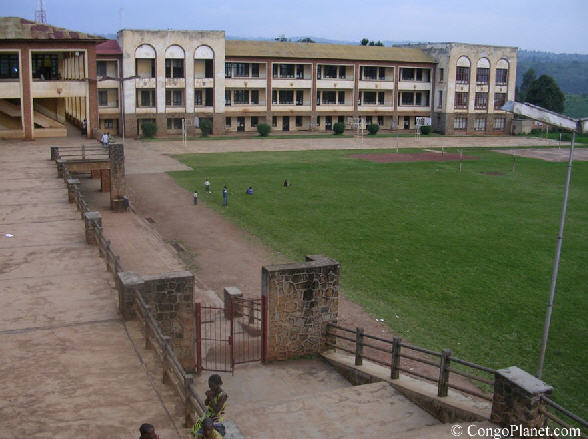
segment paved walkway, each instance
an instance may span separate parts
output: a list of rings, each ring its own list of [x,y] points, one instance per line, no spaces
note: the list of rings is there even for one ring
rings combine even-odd
[[[72,438],[137,437],[140,423],[150,422],[156,425],[163,439],[185,437],[180,428],[180,412],[171,394],[159,384],[159,375],[145,366],[144,359],[150,355],[141,349],[139,335],[133,325],[124,325],[118,313],[113,281],[96,249],[85,244],[83,222],[74,207],[67,202],[67,193],[63,180],[57,179],[54,163],[49,161],[49,145],[55,142],[3,142],[0,146],[0,383],[2,397],[0,404],[0,437],[4,439],[19,438]],[[59,144],[68,143],[70,139],[62,139]],[[79,138],[71,141],[79,144]]]

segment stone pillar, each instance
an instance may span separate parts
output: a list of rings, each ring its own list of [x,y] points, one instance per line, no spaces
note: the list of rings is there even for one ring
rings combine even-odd
[[[80,183],[79,179],[68,179],[67,181],[68,195],[68,201],[71,203],[75,202],[77,197],[76,192],[79,191],[79,187]]]
[[[183,271],[164,274],[143,276],[130,272],[122,272],[117,274],[117,287],[119,294],[119,308],[123,318],[130,319],[134,317],[133,303],[134,303],[133,289],[138,289],[147,305],[151,306],[152,313],[163,335],[170,337],[171,345],[181,365],[187,370],[193,370],[195,362],[194,276],[191,272]]]
[[[224,287],[224,300],[225,316],[227,319],[231,319],[230,310],[230,303],[236,298],[243,298],[243,294],[242,294],[241,290],[236,287]]]
[[[111,173],[109,169],[101,169],[103,170],[99,170],[101,182],[101,192],[110,192],[111,190]]]
[[[116,212],[121,212],[126,211],[126,204],[123,198],[125,194],[125,164],[124,149],[122,144],[110,144],[109,153],[111,167],[110,168],[110,191],[111,209]]]
[[[144,284],[144,282],[139,274],[131,272],[119,272],[116,276],[116,285],[119,296],[119,310],[124,320],[129,320],[134,318],[135,314],[133,306],[134,302],[133,289],[137,288],[140,292]]]
[[[62,159],[58,159],[57,161],[56,159],[57,173],[57,177],[59,178],[63,178],[64,173],[64,169],[66,161]]]
[[[553,388],[542,381],[515,366],[496,371],[495,377],[493,403],[490,421],[502,427],[519,426],[523,428],[539,428],[544,427],[546,420],[540,409],[542,405],[546,409],[546,403],[539,397],[543,394],[550,395]]]
[[[225,132],[225,120],[226,118],[224,113],[220,114],[215,114],[213,115],[212,126],[212,135],[223,135]]]
[[[268,335],[267,360],[282,360],[322,352],[326,347],[326,323],[336,323],[338,316],[338,298],[340,263],[319,254],[306,257],[306,262],[262,267],[262,295],[267,297],[268,314],[267,319]]]
[[[95,227],[97,226],[101,227],[102,225],[101,220],[101,216],[99,212],[92,211],[84,213],[85,231],[86,240],[87,244],[93,245],[97,243],[95,235]]]

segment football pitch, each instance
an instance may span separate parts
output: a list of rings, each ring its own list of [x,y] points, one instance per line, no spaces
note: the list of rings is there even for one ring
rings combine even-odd
[[[185,189],[201,188],[206,177],[212,181],[213,194],[200,193],[200,200],[215,208],[273,248],[298,261],[308,254],[325,254],[341,263],[341,291],[411,342],[433,350],[451,348],[455,356],[497,369],[516,365],[532,374],[536,372],[560,219],[567,163],[556,163],[467,148],[461,168],[459,160],[433,161],[376,161],[350,157],[355,154],[397,154],[392,150],[222,153],[184,155],[176,157],[194,170],[170,173]],[[588,360],[586,345],[588,335],[588,162],[575,162],[573,173],[559,274],[543,379],[554,387],[554,400],[585,418],[587,414]],[[221,190],[225,183],[229,190],[229,207],[223,209]],[[425,151],[399,150],[400,155]],[[254,195],[244,193],[250,185]],[[285,178],[291,186],[284,187]]]

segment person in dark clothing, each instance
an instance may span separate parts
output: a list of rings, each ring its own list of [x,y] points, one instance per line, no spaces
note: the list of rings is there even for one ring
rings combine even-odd
[[[159,436],[156,434],[154,426],[150,424],[146,423],[145,423],[140,426],[139,432],[140,430],[141,435],[139,439],[159,439]]]

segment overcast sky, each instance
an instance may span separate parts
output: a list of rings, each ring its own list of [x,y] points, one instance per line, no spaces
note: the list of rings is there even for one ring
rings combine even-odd
[[[262,0],[251,1],[246,0],[44,0],[48,23],[69,29],[100,34],[113,33],[122,28],[139,29],[214,30],[224,30],[228,36],[273,38],[281,34],[288,36],[310,36],[355,42],[364,37],[374,40],[456,42],[516,46],[523,49],[588,54],[588,0],[495,0],[487,1],[465,0],[372,0],[367,2],[355,0],[291,0],[286,2]],[[37,0],[0,0],[0,15],[33,19]]]

